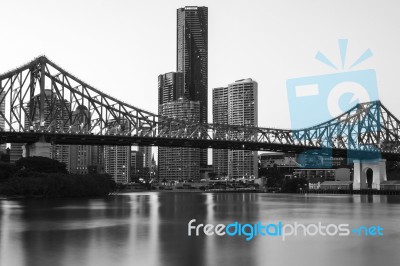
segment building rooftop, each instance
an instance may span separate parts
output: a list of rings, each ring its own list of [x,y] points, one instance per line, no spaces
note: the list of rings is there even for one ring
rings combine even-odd
[[[400,185],[400,180],[387,180],[389,181],[385,181],[381,182],[381,185]]]
[[[244,79],[237,80],[233,83],[231,84],[238,83],[251,82],[255,81],[254,82],[256,81],[251,78],[248,78]]]
[[[321,182],[321,186],[326,185],[349,185],[353,184],[353,181],[326,181],[322,183]]]

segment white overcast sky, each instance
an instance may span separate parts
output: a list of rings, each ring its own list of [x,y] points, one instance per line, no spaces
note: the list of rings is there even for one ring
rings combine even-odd
[[[157,75],[176,70],[176,8],[192,5],[209,7],[209,60],[208,64],[209,82],[209,117],[211,122],[211,88],[223,86],[242,78],[254,78],[259,84],[259,125],[267,127],[290,127],[285,81],[290,78],[334,73],[336,72],[313,58],[319,49],[336,63],[340,62],[337,40],[343,38],[349,39],[348,60],[353,61],[369,47],[375,55],[355,69],[376,69],[380,98],[386,106],[400,119],[399,88],[398,84],[400,55],[400,2],[395,0],[253,0],[239,1],[235,0],[189,1],[166,0],[128,1],[119,0],[107,1],[88,1],[0,0],[0,72],[4,72],[43,54],[62,67],[97,88],[134,105],[153,112],[157,112]]]

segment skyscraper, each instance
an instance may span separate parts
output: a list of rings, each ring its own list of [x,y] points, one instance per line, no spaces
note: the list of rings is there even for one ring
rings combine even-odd
[[[150,170],[152,165],[152,147],[150,146],[139,146],[139,152],[141,152],[143,156],[142,157],[142,167],[144,167]]]
[[[182,73],[173,72],[169,72],[169,73],[162,74],[158,76],[158,104],[159,106],[165,103],[166,103],[178,100],[180,98],[184,97],[183,86],[183,77]]]
[[[213,123],[220,124],[228,124],[228,87],[213,88],[212,108],[213,116]],[[218,177],[220,177],[228,175],[228,149],[213,149],[213,172],[217,174]],[[217,132],[216,138],[221,138],[225,137],[225,133]]]
[[[26,128],[30,128],[31,126],[37,129],[41,127],[47,128],[51,132],[59,132],[57,131],[68,132],[70,124],[69,121],[68,112],[64,111],[64,108],[70,108],[70,103],[64,99],[60,100],[56,93],[47,89],[43,92],[45,93],[44,108],[44,114],[45,120],[43,125],[40,125],[40,111],[39,113],[41,98],[41,94],[38,94],[32,98],[28,104],[28,107],[26,112],[25,123]],[[70,150],[69,145],[52,144],[49,153],[49,157],[60,162],[65,163],[68,170],[69,168],[70,158],[69,154]],[[19,145],[14,145],[17,147]]]
[[[159,147],[158,160],[159,180],[187,180],[189,179],[200,180],[200,149],[196,148],[168,147]],[[179,100],[166,103],[159,106],[159,114],[164,116],[173,117],[177,119],[181,119],[195,121],[199,121],[199,109],[200,105],[199,102],[189,101],[186,99],[179,99]]]
[[[88,145],[70,145],[69,156],[69,172],[77,174],[88,174],[88,167],[91,163],[90,164],[91,158],[91,154],[92,146]],[[90,120],[88,121],[86,120],[90,119],[90,114],[87,107],[81,105],[76,108],[72,115],[71,130],[73,132],[81,130],[89,130]]]
[[[227,88],[215,88],[213,91],[213,115],[214,123],[247,126],[257,126],[258,122],[257,87],[257,82],[250,79],[242,79],[229,84]],[[258,163],[257,152],[253,151],[231,150],[227,151],[221,150],[213,150],[213,154],[214,172],[222,176],[227,171],[230,178],[238,178],[254,176],[258,177]],[[231,136],[234,137],[251,137],[249,136]]]
[[[105,172],[111,176],[116,183],[128,183],[130,180],[130,171],[131,155],[131,151],[129,146],[104,146],[104,162]]]
[[[116,183],[126,183],[130,182],[130,174],[131,152],[131,146],[110,146],[106,145],[104,148],[104,171],[108,174],[113,178]],[[125,121],[121,120],[117,122],[114,120],[108,120],[108,133],[114,134],[120,132],[121,128],[125,126]]]
[[[258,126],[258,86],[257,82],[250,79],[242,79],[228,85],[228,124],[232,125],[253,126]],[[233,178],[239,178],[245,176],[258,176],[258,157],[256,151],[233,150],[228,152],[229,170],[229,176]],[[248,135],[243,137],[249,137]]]
[[[158,76],[158,87],[159,93],[158,104],[159,102],[158,111],[159,115],[171,117],[179,119],[183,119],[199,121],[200,117],[200,106],[199,102],[190,101],[184,97],[182,87],[182,73],[172,72],[164,74]],[[200,176],[200,149],[196,148],[184,148],[158,147],[158,163],[159,179],[175,180],[184,179],[198,179]]]
[[[143,178],[142,173],[143,175],[143,161],[144,161],[143,157],[143,153],[140,151],[131,151],[130,164],[130,181],[137,181],[140,179],[138,178]]]
[[[191,101],[198,101],[200,104],[200,122],[207,123],[208,107],[208,7],[187,6],[177,10],[177,72],[182,73],[183,77],[183,90],[185,98]],[[203,149],[200,155],[200,160],[202,165],[207,165],[207,151]]]

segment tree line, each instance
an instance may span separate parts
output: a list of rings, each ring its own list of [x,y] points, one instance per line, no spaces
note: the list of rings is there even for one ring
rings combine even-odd
[[[11,196],[44,197],[93,197],[106,196],[115,189],[115,183],[108,174],[88,174],[84,175],[74,174],[69,174],[65,164],[49,158],[43,157],[28,157],[19,159],[17,162],[13,163],[0,162],[0,195]]]

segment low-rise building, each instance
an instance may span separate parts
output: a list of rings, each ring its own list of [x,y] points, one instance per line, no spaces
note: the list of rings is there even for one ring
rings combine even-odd
[[[323,190],[352,190],[353,182],[351,181],[326,181],[322,183],[321,182],[320,189]]]
[[[382,181],[380,185],[380,190],[393,191],[399,191],[400,189],[400,180],[391,180],[387,181]]]
[[[319,169],[307,168],[296,168],[298,169],[294,169],[293,176],[299,178],[304,178],[308,180],[309,180],[317,178],[321,178],[326,181],[330,180],[331,181],[335,180],[335,170],[337,169],[327,169],[323,168]]]

